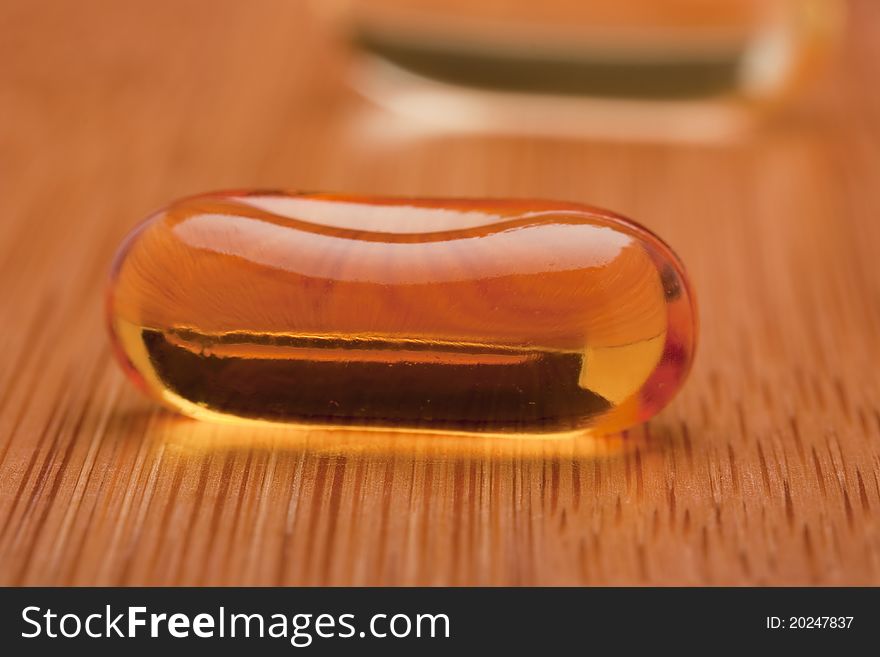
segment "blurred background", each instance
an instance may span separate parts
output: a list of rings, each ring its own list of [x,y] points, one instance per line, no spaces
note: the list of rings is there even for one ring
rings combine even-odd
[[[880,584],[880,392],[874,364],[880,361],[880,193],[880,4],[872,0],[541,0],[257,0],[1,1],[0,8],[0,554],[1,584]],[[110,259],[121,237],[146,214],[180,196],[233,187],[403,195],[556,198],[607,207],[642,222],[672,244],[689,268],[700,304],[702,328],[695,369],[683,393],[655,421],[627,435],[560,444],[241,430],[198,424],[163,412],[128,386],[109,355],[102,317],[103,286]]]
[[[489,0],[478,2],[446,0],[361,0],[326,2],[313,3],[359,54],[352,76],[354,87],[378,104],[422,125],[492,132],[589,135],[600,138],[641,139],[715,139],[728,137],[746,128],[751,120],[783,103],[816,74],[840,33],[844,9],[837,0],[612,0],[529,2]]]

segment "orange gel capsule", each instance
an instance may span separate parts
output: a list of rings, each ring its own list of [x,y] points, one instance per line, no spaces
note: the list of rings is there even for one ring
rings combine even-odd
[[[649,231],[612,213],[577,204],[548,201],[409,199],[267,192],[229,192],[186,198],[150,217],[128,236],[114,259],[108,296],[108,319],[116,353],[129,375],[149,394],[182,413],[206,419],[517,434],[563,433],[583,430],[616,431],[647,420],[665,406],[681,386],[691,364],[696,336],[695,304],[681,265],[671,250]]]

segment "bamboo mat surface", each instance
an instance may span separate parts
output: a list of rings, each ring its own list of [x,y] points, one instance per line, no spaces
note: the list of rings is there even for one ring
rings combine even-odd
[[[880,584],[880,65],[880,3],[864,0],[853,4],[848,37],[824,78],[786,112],[745,139],[706,144],[416,132],[361,98],[345,83],[347,59],[297,2],[223,0],[34,2],[5,0],[0,13],[0,583],[16,585],[257,585]],[[159,409],[130,386],[109,354],[102,312],[103,285],[114,247],[137,220],[176,197],[206,190],[251,187],[435,196],[543,197],[588,202],[629,215],[661,234],[684,258],[700,301],[701,332],[695,367],[681,395],[648,425],[621,436],[563,441],[520,441],[397,434],[235,428],[197,423]]]

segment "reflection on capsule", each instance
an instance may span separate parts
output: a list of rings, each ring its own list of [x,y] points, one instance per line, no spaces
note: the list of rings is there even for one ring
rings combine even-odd
[[[150,394],[181,413],[207,419],[514,434],[551,434],[585,430],[614,431],[642,422],[660,410],[680,388],[692,360],[697,327],[693,299],[680,263],[670,249],[646,229],[608,212],[573,203],[538,201],[405,199],[265,192],[230,192],[187,198],[150,217],[127,237],[115,258],[108,293],[108,318],[115,351],[132,379]]]

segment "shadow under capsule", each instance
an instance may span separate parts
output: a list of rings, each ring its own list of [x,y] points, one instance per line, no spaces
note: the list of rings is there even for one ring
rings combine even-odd
[[[369,459],[458,460],[572,460],[614,459],[639,449],[643,451],[656,449],[663,441],[661,435],[652,436],[649,424],[617,434],[600,435],[585,431],[548,435],[512,435],[422,430],[389,430],[328,426],[309,426],[270,424],[230,424],[199,421],[159,409],[150,416],[146,433],[164,446],[192,456],[245,451],[265,451],[294,452],[318,456]]]

